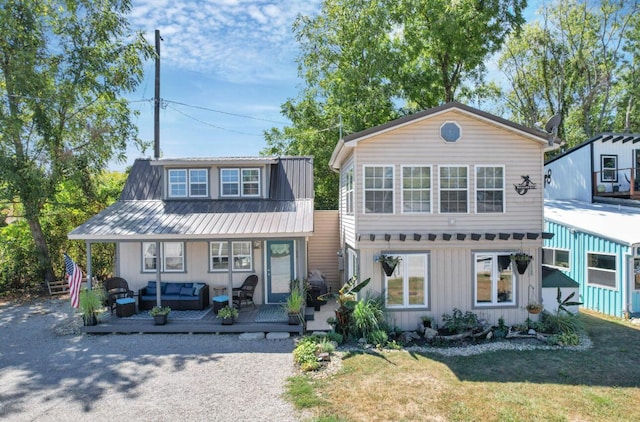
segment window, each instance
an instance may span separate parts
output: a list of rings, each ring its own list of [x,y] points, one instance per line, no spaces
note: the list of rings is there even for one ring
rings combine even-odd
[[[393,213],[393,185],[394,181],[393,166],[365,166],[364,171],[365,213]]]
[[[616,288],[616,255],[609,255],[593,253],[587,253],[587,280],[588,284],[593,285],[611,288]]]
[[[345,205],[345,213],[350,214],[354,214],[354,181],[353,168],[351,165],[344,174],[344,178],[343,183],[344,183]]]
[[[162,266],[161,271],[166,272],[180,272],[184,271],[184,242],[161,242],[161,258]],[[155,242],[145,242],[142,244],[143,252],[142,256],[143,260],[143,272],[156,272],[157,259],[158,259]]]
[[[460,138],[461,134],[461,129],[456,122],[445,122],[440,128],[440,135],[443,140],[450,143],[456,142]]]
[[[402,204],[404,213],[431,213],[431,166],[403,166],[402,171],[402,181],[403,185],[402,189]]]
[[[208,171],[205,169],[170,169],[168,172],[168,197],[172,198],[185,197],[208,197]]]
[[[510,255],[509,253],[474,253],[475,261],[475,305],[481,306],[490,305],[498,306],[515,304],[515,278],[512,269]]]
[[[567,271],[570,269],[569,260],[569,250],[558,249],[548,248],[543,248],[543,253],[542,264],[548,266],[552,267],[556,267]]]
[[[504,213],[504,167],[500,166],[476,166],[476,213]]]
[[[231,242],[233,269],[235,271],[252,271],[252,242],[248,241]],[[228,271],[229,260],[228,242],[224,241],[217,241],[213,242],[210,242],[210,271]]]
[[[221,187],[221,196],[230,197],[253,197],[260,196],[260,170],[255,168],[245,168],[241,169],[235,168],[230,168],[228,169],[221,169],[220,173]]]
[[[443,166],[439,168],[440,180],[440,213],[468,213],[468,185],[467,174],[468,170],[466,166]]]
[[[601,155],[601,181],[606,182],[618,182],[617,167],[617,155]]]
[[[387,307],[424,307],[428,304],[427,298],[428,290],[428,254],[405,254],[403,255],[392,255],[400,257],[400,261],[391,276],[385,276],[386,304]]]
[[[640,290],[640,258],[634,258],[633,264],[634,266],[634,289],[636,290]]]

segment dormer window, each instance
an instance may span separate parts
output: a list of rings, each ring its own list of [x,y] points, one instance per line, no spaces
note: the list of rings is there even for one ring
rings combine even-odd
[[[208,197],[208,171],[205,169],[168,169],[168,198]]]
[[[225,168],[220,170],[220,177],[221,187],[220,191],[222,197],[260,197],[260,169],[256,168]]]

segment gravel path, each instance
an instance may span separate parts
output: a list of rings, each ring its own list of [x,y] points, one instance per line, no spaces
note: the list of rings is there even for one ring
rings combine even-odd
[[[148,420],[163,421],[297,421],[301,416],[281,398],[286,378],[295,373],[292,358],[293,340],[239,340],[237,335],[183,335],[145,334],[88,336],[76,334],[68,300],[53,298],[22,304],[13,302],[0,304],[0,419],[10,421],[67,421],[71,420],[114,421]]]

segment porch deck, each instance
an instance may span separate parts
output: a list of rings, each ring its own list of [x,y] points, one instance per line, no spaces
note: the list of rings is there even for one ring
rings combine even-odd
[[[154,325],[152,318],[144,319],[120,318],[115,315],[110,315],[96,326],[81,326],[82,333],[93,334],[120,334],[143,333],[209,333],[218,334],[222,333],[279,332],[297,335],[304,333],[304,328],[302,324],[292,325],[285,323],[263,322],[255,322],[260,305],[256,305],[255,309],[248,307],[241,309],[233,325],[223,325],[213,312],[209,312],[200,319],[174,318],[170,314],[166,325]],[[318,311],[314,312],[313,321],[307,321],[307,331],[328,331],[332,328],[326,323],[326,319],[333,314],[334,305],[328,302]]]

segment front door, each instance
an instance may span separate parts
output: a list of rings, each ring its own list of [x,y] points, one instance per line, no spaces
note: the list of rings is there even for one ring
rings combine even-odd
[[[267,303],[280,303],[285,302],[289,292],[290,283],[294,278],[294,242],[290,240],[271,240],[267,242],[267,284]]]
[[[631,303],[631,307],[630,312],[634,314],[640,314],[640,257],[635,257],[633,260],[633,270],[631,288],[631,297],[632,295]]]

